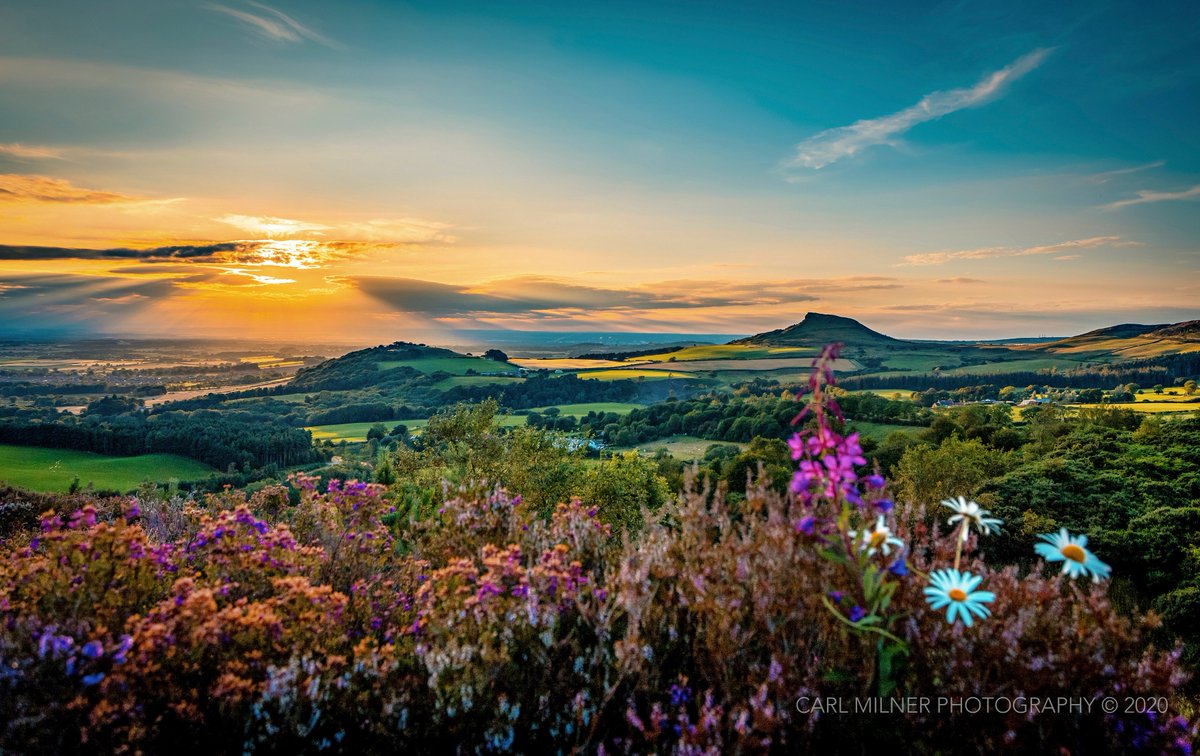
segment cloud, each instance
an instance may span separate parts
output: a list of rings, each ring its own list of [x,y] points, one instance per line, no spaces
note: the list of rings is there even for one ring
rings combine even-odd
[[[1101,209],[1111,210],[1134,205],[1167,201],[1179,201],[1200,199],[1200,185],[1195,185],[1188,189],[1173,192],[1169,191],[1142,190],[1137,193],[1137,197],[1118,201],[1102,206]]]
[[[303,24],[279,10],[251,0],[247,4],[259,10],[261,15],[219,4],[208,4],[209,9],[232,17],[244,23],[251,32],[262,38],[273,42],[293,44],[298,44],[309,41],[334,49],[342,49],[341,44]]]
[[[873,146],[893,143],[894,138],[921,123],[937,119],[956,111],[985,104],[1001,93],[1005,87],[1041,65],[1050,51],[1046,49],[1038,49],[1019,58],[1008,66],[987,75],[972,87],[933,92],[923,97],[917,104],[892,114],[878,118],[861,120],[847,126],[825,130],[799,143],[795,149],[795,154],[784,166],[793,168],[820,169],[844,158],[851,157]]]
[[[63,159],[63,153],[61,149],[43,146],[29,146],[18,143],[0,144],[0,154],[15,158],[28,160],[41,159]]]
[[[1086,177],[1089,182],[1097,184],[1107,183],[1110,179],[1114,177],[1132,174],[1165,166],[1166,161],[1162,160],[1157,161],[1135,166],[1096,173]]]
[[[1022,248],[1004,247],[989,247],[965,250],[943,251],[907,255],[899,265],[938,265],[961,260],[978,260],[996,258],[1050,255],[1077,249],[1087,249],[1101,247],[1118,247],[1141,246],[1140,242],[1126,241],[1117,236],[1102,236],[1061,242],[1054,244]],[[1068,260],[1079,258],[1078,254],[1064,254],[1053,259]]]
[[[39,202],[73,204],[105,204],[137,202],[142,199],[120,193],[76,187],[68,180],[36,175],[14,174],[0,174],[0,202]]]
[[[244,231],[274,239],[305,234],[321,236],[331,236],[348,241],[377,243],[381,245],[421,244],[434,242],[449,243],[455,241],[455,237],[445,232],[452,227],[448,224],[412,218],[388,219],[373,219],[368,221],[343,223],[335,225],[269,216],[227,215],[214,220],[234,226]]]
[[[493,282],[486,285],[452,285],[415,279],[364,276],[351,279],[364,293],[396,310],[436,317],[454,317],[505,314],[521,314],[559,316],[566,312],[622,311],[652,309],[675,309],[720,306],[730,303],[726,298],[694,295],[687,292],[666,293],[643,289],[621,290],[587,286],[540,277],[522,277]]]
[[[409,218],[398,219],[375,219],[363,222],[342,224],[336,227],[339,237],[370,242],[384,242],[409,244],[438,242],[451,243],[455,241],[455,237],[445,232],[453,226],[445,223]]]
[[[250,233],[263,235],[272,238],[316,231],[322,231],[329,230],[329,226],[290,219],[267,216],[228,215],[215,220],[233,226]]]
[[[285,267],[299,269],[313,269],[323,267],[333,260],[342,259],[376,248],[377,245],[355,242],[334,242],[303,240],[240,240],[205,244],[164,246],[142,249],[122,248],[106,248],[102,249],[34,246],[0,245],[0,260],[57,260],[61,259],[131,261],[159,264],[164,263],[215,263],[255,267]]]
[[[952,284],[972,284],[985,283],[982,279],[963,277],[955,277],[951,278],[936,279],[935,283]]]
[[[618,315],[627,320],[645,314],[717,308],[786,306],[817,301],[827,294],[900,288],[904,285],[886,276],[866,276],[835,279],[736,282],[700,280],[666,281],[624,289],[593,286],[538,276],[523,276],[473,285],[455,285],[408,278],[363,276],[348,278],[347,282],[394,311],[445,320],[459,319],[518,318],[531,321],[586,319]]]

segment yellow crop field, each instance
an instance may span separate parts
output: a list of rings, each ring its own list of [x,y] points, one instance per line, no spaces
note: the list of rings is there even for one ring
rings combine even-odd
[[[641,379],[654,380],[673,378],[678,379],[691,379],[697,377],[686,372],[646,369],[627,368],[625,369],[613,369],[589,371],[578,373],[578,377],[582,379],[611,380]]]
[[[762,359],[770,357],[816,355],[818,350],[808,347],[771,347],[736,344],[719,344],[717,345],[700,345],[664,353],[640,357],[630,362],[651,361],[664,361],[673,359],[677,361],[710,360],[743,360]]]

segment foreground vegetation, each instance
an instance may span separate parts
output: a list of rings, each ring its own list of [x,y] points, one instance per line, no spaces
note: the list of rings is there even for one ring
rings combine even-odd
[[[890,484],[872,470],[866,450],[843,429],[825,371],[813,377],[818,396],[798,435],[709,447],[700,469],[752,471],[756,458],[775,481],[711,488],[684,481],[680,497],[670,495],[672,464],[632,453],[592,462],[554,431],[528,426],[500,432],[492,402],[434,415],[419,437],[382,456],[375,484],[297,476],[282,484],[187,499],[144,491],[139,498],[38,497],[5,491],[0,527],[0,749],[26,752],[199,750],[210,752],[554,751],[689,752],[801,750],[856,753],[903,743],[907,752],[1189,752],[1195,737],[1188,669],[1174,638],[1195,610],[1200,539],[1199,422],[1146,419],[1113,411],[1071,417],[1050,408],[1017,432],[1009,415],[969,405],[906,438]],[[903,700],[930,700],[931,706],[840,716],[813,710],[811,701]],[[1092,700],[1080,708],[955,710],[936,701],[1053,701]],[[950,522],[939,498],[971,494],[1005,521],[1001,526],[963,501]],[[1093,536],[1073,551],[1038,538],[1061,527]],[[1166,623],[1139,603],[1174,592]],[[972,582],[963,592],[943,581],[951,567]],[[1094,703],[1116,698],[1115,712]]]

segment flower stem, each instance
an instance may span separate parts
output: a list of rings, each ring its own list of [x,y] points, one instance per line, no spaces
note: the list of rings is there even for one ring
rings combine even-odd
[[[962,551],[962,545],[967,537],[966,527],[967,529],[967,521],[965,517],[960,526],[959,532],[956,536],[956,552],[954,566],[955,571],[959,571]]]

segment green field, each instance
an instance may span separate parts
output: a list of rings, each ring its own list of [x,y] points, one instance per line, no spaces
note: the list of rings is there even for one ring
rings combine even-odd
[[[898,431],[911,435],[915,435],[927,429],[920,426],[916,426],[858,421],[850,421],[848,425],[849,431],[859,433],[862,438],[869,438],[881,443],[891,432]]]
[[[378,423],[389,431],[397,425],[405,425],[411,433],[418,433],[429,423],[425,418],[413,420],[397,420],[358,422],[312,426],[305,428],[312,433],[314,441],[322,440],[356,442],[365,442],[369,430]],[[614,402],[598,402],[558,405],[561,415],[579,418],[585,416],[592,411],[625,414],[644,405]],[[496,418],[500,427],[518,427],[526,424],[528,416],[524,415],[501,415]],[[550,407],[539,407],[529,411],[544,412]]]
[[[1144,401],[1139,398],[1139,401],[1131,403],[1097,404],[1088,404],[1068,405],[1073,407],[1086,408],[1129,409],[1137,412],[1157,414],[1164,413],[1183,413],[1200,412],[1200,403],[1189,403],[1174,401]]]
[[[627,414],[633,410],[644,407],[638,404],[617,402],[594,402],[592,403],[584,403],[557,405],[561,416],[568,416],[579,418],[586,416],[589,412]],[[543,413],[551,407],[538,407],[528,411]]]
[[[1076,368],[1080,367],[1082,363],[1072,359],[1048,357],[1050,358],[1034,358],[1004,361],[975,365],[971,365],[943,371],[942,375],[1002,375],[1006,373],[1029,371],[1049,370],[1053,368],[1063,369]]]
[[[433,387],[444,390],[458,386],[472,386],[506,384],[524,381],[522,377],[516,375],[496,376],[468,375],[455,375],[436,382]]]
[[[904,371],[925,372],[931,371],[936,367],[944,369],[957,367],[961,364],[961,360],[958,356],[945,353],[932,352],[934,353],[910,353],[898,354],[890,356],[882,363],[884,367],[894,370]]]
[[[305,428],[312,433],[314,441],[322,440],[356,442],[364,442],[369,430],[376,425],[382,425],[389,431],[397,425],[403,425],[407,427],[410,433],[419,430],[427,424],[427,420],[395,420],[347,423],[312,426]]]
[[[680,379],[693,379],[697,377],[693,374],[675,371],[636,369],[619,369],[588,371],[581,372],[577,374],[580,379],[611,380],[641,379],[650,380],[658,380],[671,378]]]
[[[736,446],[740,449],[744,449],[747,444],[734,442],[723,442],[704,439],[692,436],[677,436],[654,441],[627,448],[636,448],[644,454],[653,454],[662,449],[666,449],[668,453],[680,460],[690,461],[702,459],[708,447],[715,444]]]
[[[714,360],[744,360],[815,355],[817,350],[807,347],[773,347],[731,344],[705,345],[689,347],[676,351],[628,359],[630,363],[674,360],[675,361]]]
[[[866,394],[875,394],[887,399],[895,401],[912,401],[914,390],[904,389],[857,389],[845,391],[849,395]]]
[[[470,357],[430,357],[417,359],[401,360],[387,360],[376,363],[379,370],[386,370],[404,367],[409,367],[426,374],[442,371],[455,375],[466,375],[468,370],[473,370],[478,373],[507,373],[518,374],[518,368],[509,364],[484,358]]]
[[[203,463],[175,455],[153,454],[128,457],[107,456],[88,452],[50,448],[9,445],[0,445],[0,481],[41,492],[66,492],[77,477],[81,486],[85,487],[90,483],[98,490],[130,491],[145,481],[164,482],[172,479],[186,481],[204,478],[217,471]]]
[[[414,419],[412,420],[394,420],[362,422],[309,426],[305,428],[312,433],[314,441],[322,440],[356,442],[365,442],[368,431],[375,425],[381,425],[389,431],[397,425],[405,425],[411,433],[419,433],[429,422],[425,419]],[[496,422],[503,427],[514,427],[526,425],[526,416],[504,415],[497,417]]]

